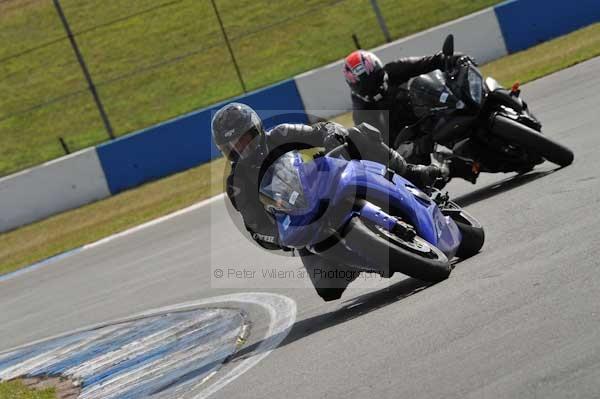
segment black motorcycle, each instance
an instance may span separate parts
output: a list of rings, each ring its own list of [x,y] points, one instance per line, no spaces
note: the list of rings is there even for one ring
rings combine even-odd
[[[502,87],[497,81],[490,77],[485,80],[473,60],[465,55],[455,67],[448,66],[445,73],[439,70],[411,79],[408,83],[409,96],[414,113],[420,119],[417,123],[406,128],[430,136],[433,142],[448,148],[452,151],[445,153],[433,152],[434,160],[443,164],[445,159],[459,156],[472,162],[473,172],[527,172],[545,159],[563,167],[572,163],[574,158],[573,151],[541,134],[541,124],[529,109],[527,104],[520,96],[520,90],[516,84],[510,91]],[[450,34],[443,44],[443,53],[448,56],[454,55],[454,38]],[[400,147],[398,141],[394,147]]]

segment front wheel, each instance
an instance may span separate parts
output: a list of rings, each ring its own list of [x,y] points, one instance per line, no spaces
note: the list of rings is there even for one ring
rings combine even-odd
[[[457,257],[464,259],[470,258],[478,253],[483,246],[485,239],[483,227],[466,224],[456,221],[456,224],[461,232],[462,238],[461,243],[456,254]]]
[[[414,278],[429,282],[436,282],[446,279],[451,271],[451,265],[444,253],[421,237],[416,236],[409,240],[404,239],[385,229],[368,221],[364,221],[355,216],[349,223],[345,231],[344,237],[348,246],[358,253],[379,270],[395,272],[399,272]]]
[[[574,159],[574,155],[571,150],[543,135],[533,129],[502,115],[495,115],[492,124],[492,133],[506,140],[510,143],[514,143],[529,151],[539,155],[552,162],[563,167],[570,165]]]
[[[482,226],[477,219],[476,219],[452,201],[448,201],[445,209],[441,210],[443,214],[451,217],[458,227],[462,237],[460,245],[457,251],[456,256],[463,259],[469,258],[477,254],[483,246],[485,241],[485,234]]]

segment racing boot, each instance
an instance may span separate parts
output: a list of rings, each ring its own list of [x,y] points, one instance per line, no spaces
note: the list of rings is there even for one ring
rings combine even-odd
[[[454,156],[446,160],[446,164],[448,168],[449,172],[449,178],[458,177],[475,184],[478,177],[480,173],[480,164],[476,161],[461,157],[457,156]]]
[[[406,171],[403,176],[424,192],[430,195],[430,189],[434,184],[436,180],[443,177],[443,171],[438,166],[434,165],[429,165],[427,166],[423,165],[407,164]]]
[[[402,156],[392,149],[389,149],[389,158],[388,167],[396,173],[402,176],[413,183],[416,187],[429,194],[430,190],[428,189],[435,183],[437,179],[444,177],[444,171],[439,167],[435,165],[419,165],[407,163]]]

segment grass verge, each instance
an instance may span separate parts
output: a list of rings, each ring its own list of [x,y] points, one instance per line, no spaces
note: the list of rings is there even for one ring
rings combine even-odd
[[[96,203],[46,219],[4,234],[0,235],[0,273],[5,273],[50,256],[94,241],[187,206],[221,192],[223,173],[226,166],[223,158],[212,162],[140,187]],[[508,86],[518,79],[523,83],[600,55],[600,22],[568,35],[527,50],[490,63],[482,68],[486,75],[493,76]],[[351,114],[345,114],[335,119],[346,125],[351,124]]]
[[[45,389],[43,390],[31,389],[26,386],[21,382],[17,380],[18,381],[0,382],[0,399],[56,399],[55,390],[52,388]]]

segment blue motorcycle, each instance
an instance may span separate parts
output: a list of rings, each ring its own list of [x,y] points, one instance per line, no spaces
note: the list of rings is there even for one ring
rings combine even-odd
[[[288,247],[301,249],[359,271],[374,272],[386,277],[398,272],[427,282],[437,282],[448,277],[452,269],[450,260],[455,256],[465,258],[477,253],[484,243],[484,231],[478,221],[440,192],[436,190],[431,197],[402,177],[394,173],[382,164],[363,160],[351,160],[347,154],[346,145],[342,145],[322,157],[311,157],[294,150],[283,155],[268,168],[260,183],[260,199],[277,224],[280,242]]]

